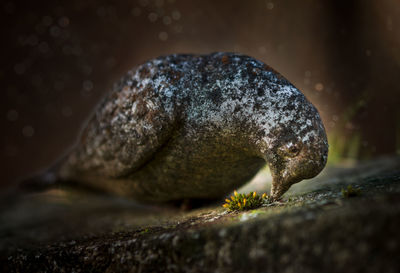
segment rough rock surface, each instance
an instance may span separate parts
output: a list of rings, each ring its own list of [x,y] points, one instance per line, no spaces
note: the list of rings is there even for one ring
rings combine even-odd
[[[67,157],[55,175],[64,180],[70,180],[144,201],[164,201],[188,198],[219,198],[250,180],[267,161],[274,177],[272,195],[277,198],[293,184],[317,175],[326,164],[328,148],[324,127],[317,111],[301,92],[275,71],[263,63],[247,56],[230,53],[216,53],[208,55],[171,55],[151,60],[126,74],[99,106],[83,133],[77,148]]]
[[[398,272],[400,268],[400,237],[399,233],[400,219],[400,158],[386,158],[368,162],[349,168],[328,168],[321,176],[306,183],[299,183],[287,193],[282,201],[251,211],[236,213],[227,213],[219,205],[183,213],[170,208],[142,207],[128,201],[102,196],[90,196],[60,191],[39,195],[26,196],[15,203],[7,202],[7,206],[2,208],[0,215],[0,272],[7,272]],[[348,185],[361,189],[361,195],[353,198],[344,198],[340,190]]]

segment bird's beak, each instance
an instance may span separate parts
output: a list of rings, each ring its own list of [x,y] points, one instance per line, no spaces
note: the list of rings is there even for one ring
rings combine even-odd
[[[270,195],[273,201],[274,200],[275,201],[280,199],[283,194],[289,189],[291,185],[300,181],[302,180],[300,179],[296,179],[292,177],[288,177],[284,178],[275,176],[273,174],[273,178]]]
[[[276,181],[276,179],[273,179],[271,187],[271,191],[270,193],[271,199],[275,201],[280,199],[280,198],[287,190],[287,188],[283,186],[284,185]]]
[[[303,178],[296,170],[299,168],[295,167],[299,164],[296,160],[292,162],[290,162],[283,164],[279,164],[274,167],[270,165],[270,167],[272,178],[272,183],[270,195],[273,200],[279,200],[284,193],[294,184],[300,182]]]

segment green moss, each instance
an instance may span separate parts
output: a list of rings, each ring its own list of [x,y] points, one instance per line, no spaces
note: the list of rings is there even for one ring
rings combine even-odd
[[[249,210],[254,209],[259,207],[263,204],[267,202],[270,202],[270,198],[265,193],[261,196],[260,196],[255,192],[251,192],[247,194],[238,194],[235,190],[233,195],[229,198],[231,199],[225,199],[226,203],[222,206],[225,208],[229,210],[230,211],[238,211]]]
[[[140,234],[144,234],[149,232],[149,229],[147,228],[143,230],[140,232]]]
[[[353,197],[361,195],[361,190],[357,188],[354,188],[350,185],[348,185],[346,189],[344,189],[342,188],[341,192],[343,197],[346,198]]]

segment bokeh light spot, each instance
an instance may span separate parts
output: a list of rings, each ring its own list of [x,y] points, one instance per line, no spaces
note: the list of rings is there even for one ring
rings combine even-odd
[[[154,23],[158,18],[158,15],[155,13],[153,12],[149,14],[148,17],[149,21]]]
[[[166,32],[160,32],[158,36],[161,41],[166,41],[168,38],[168,33]]]
[[[138,7],[136,7],[132,9],[131,14],[136,17],[140,16],[141,14],[141,9]]]
[[[167,16],[164,16],[163,19],[163,23],[166,25],[168,25],[172,23],[172,21],[171,17]]]
[[[69,26],[70,22],[69,18],[65,16],[64,16],[62,17],[58,20],[58,22],[59,26],[64,27],[64,28],[68,26]]]
[[[323,91],[324,87],[325,86],[321,83],[316,83],[314,87],[316,91],[320,92]]]
[[[28,125],[24,127],[23,126],[22,132],[24,136],[24,137],[28,138],[33,137],[33,136],[35,132],[33,127],[29,125]]]
[[[17,111],[13,109],[12,109],[8,111],[7,114],[7,119],[10,121],[16,121],[18,119],[19,115]]]
[[[177,20],[179,20],[181,18],[181,14],[178,10],[174,10],[172,13],[172,19]]]
[[[26,68],[25,64],[21,63],[17,63],[19,64],[15,64],[14,69],[16,73],[16,74],[21,75],[25,73]]]
[[[45,26],[50,26],[52,24],[53,20],[51,16],[44,16],[42,19],[42,24]]]
[[[62,114],[64,117],[68,117],[72,116],[72,112],[73,114],[71,107],[67,106],[64,106],[62,109]]]

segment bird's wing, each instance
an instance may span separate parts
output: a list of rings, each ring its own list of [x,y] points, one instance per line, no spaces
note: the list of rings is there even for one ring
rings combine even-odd
[[[174,110],[166,109],[159,95],[159,86],[154,85],[151,80],[155,72],[149,68],[140,67],[136,70],[132,70],[115,86],[113,90],[101,103],[84,130],[77,147],[69,156],[61,169],[62,176],[69,178],[82,174],[87,175],[104,176],[112,178],[124,177],[132,173],[150,160],[159,149],[170,139],[175,128],[175,119]]]

